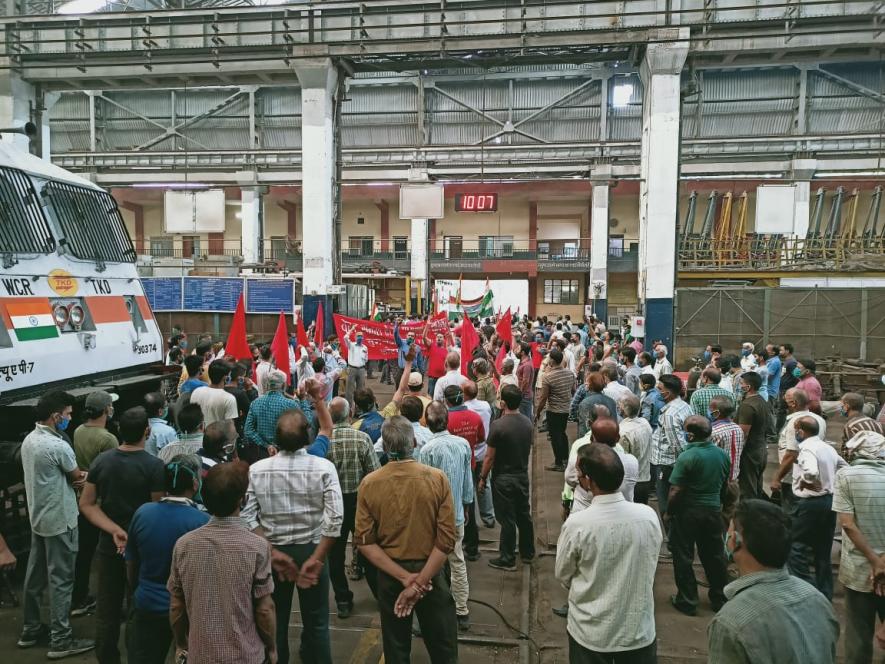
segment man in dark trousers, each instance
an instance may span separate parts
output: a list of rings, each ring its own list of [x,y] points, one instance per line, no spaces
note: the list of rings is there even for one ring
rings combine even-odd
[[[492,478],[493,503],[496,516],[501,526],[499,557],[489,561],[489,565],[497,569],[512,571],[516,569],[513,553],[516,547],[518,530],[519,552],[522,562],[529,564],[535,556],[533,525],[529,500],[529,485],[528,462],[534,434],[532,421],[519,411],[522,398],[521,390],[516,385],[504,385],[501,389],[501,404],[502,416],[492,423],[487,441],[488,447],[480,476],[478,491],[485,492],[491,472]]]
[[[678,456],[670,477],[670,492],[665,520],[670,522],[669,544],[672,552],[677,594],[670,599],[676,609],[687,615],[695,615],[697,611],[698,595],[693,566],[695,546],[710,585],[709,598],[715,612],[725,603],[724,587],[727,583],[726,560],[722,542],[724,527],[721,516],[721,508],[730,474],[730,461],[728,455],[710,440],[712,432],[711,424],[706,417],[694,415],[687,418],[684,425],[688,447]]]

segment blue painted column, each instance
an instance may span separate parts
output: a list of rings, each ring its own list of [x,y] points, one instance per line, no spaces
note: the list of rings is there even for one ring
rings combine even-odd
[[[659,338],[673,353],[677,218],[679,171],[680,166],[681,74],[688,51],[688,32],[686,28],[660,30],[660,38],[673,40],[648,44],[641,68],[643,88],[643,119],[641,145],[638,293],[646,315],[646,345]]]

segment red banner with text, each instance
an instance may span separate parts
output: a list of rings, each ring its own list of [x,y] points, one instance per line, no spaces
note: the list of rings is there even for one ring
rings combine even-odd
[[[394,340],[392,323],[372,321],[333,314],[336,333],[341,342],[341,355],[346,358],[347,354],[347,347],[343,339],[355,325],[363,336],[363,342],[368,348],[370,360],[397,359],[398,351]],[[427,336],[432,339],[438,333],[445,334],[449,332],[447,314],[443,312],[430,318],[427,323]],[[404,321],[400,326],[400,335],[404,338],[410,331],[414,331],[417,339],[421,344],[421,335],[425,325],[425,321]]]

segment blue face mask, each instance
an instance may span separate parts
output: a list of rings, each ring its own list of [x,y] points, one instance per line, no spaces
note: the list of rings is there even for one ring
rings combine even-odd
[[[729,549],[728,544],[731,539],[731,532],[726,532],[726,538],[724,544],[725,551],[727,558],[729,562],[734,562],[734,554],[740,547],[742,543],[741,538],[739,533],[734,532],[734,548]]]
[[[358,345],[362,345],[363,340],[363,336],[357,336],[356,339],[356,344]]]
[[[712,356],[712,352],[710,351],[704,351],[703,355],[703,359],[708,362],[711,360]]]
[[[840,407],[840,415],[844,417],[847,417],[848,413],[846,409],[844,407]]]
[[[64,431],[68,428],[72,418],[66,418],[62,417],[62,418],[56,425],[57,430]]]
[[[188,344],[187,341],[183,340],[179,342],[179,346],[182,350],[186,350],[188,348]]]
[[[801,433],[797,432],[795,434],[795,439],[797,443],[802,443],[804,439],[803,438]]]
[[[752,352],[748,349],[743,349],[741,352],[742,356],[745,357],[749,356],[751,353]]]

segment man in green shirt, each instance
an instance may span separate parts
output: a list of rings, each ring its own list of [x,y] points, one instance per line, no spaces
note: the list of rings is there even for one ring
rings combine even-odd
[[[724,588],[727,581],[726,560],[722,544],[723,526],[720,511],[730,473],[730,461],[728,455],[710,440],[712,432],[710,421],[705,417],[694,415],[686,418],[684,425],[688,446],[677,458],[670,477],[670,490],[665,522],[669,521],[669,545],[672,553],[677,593],[670,601],[676,609],[687,615],[696,615],[698,603],[698,594],[693,565],[696,548],[710,586],[708,596],[715,612],[725,603]]]
[[[831,664],[835,662],[839,628],[830,601],[810,584],[790,574],[785,567],[791,548],[789,519],[778,506],[766,501],[751,499],[740,503],[728,531],[725,549],[738,567],[740,578],[726,586],[725,593],[728,601],[708,627],[709,664],[782,664],[795,662],[805,664]]]
[[[107,428],[107,424],[114,414],[114,403],[119,399],[119,395],[106,392],[102,390],[96,390],[88,395],[85,401],[85,422],[74,431],[73,443],[77,464],[80,470],[87,472],[96,457],[103,452],[118,447],[118,440]],[[100,531],[80,514],[78,520],[79,547],[75,567],[75,577],[72,595],[71,615],[76,617],[95,611],[95,599],[88,593],[92,562]]]

